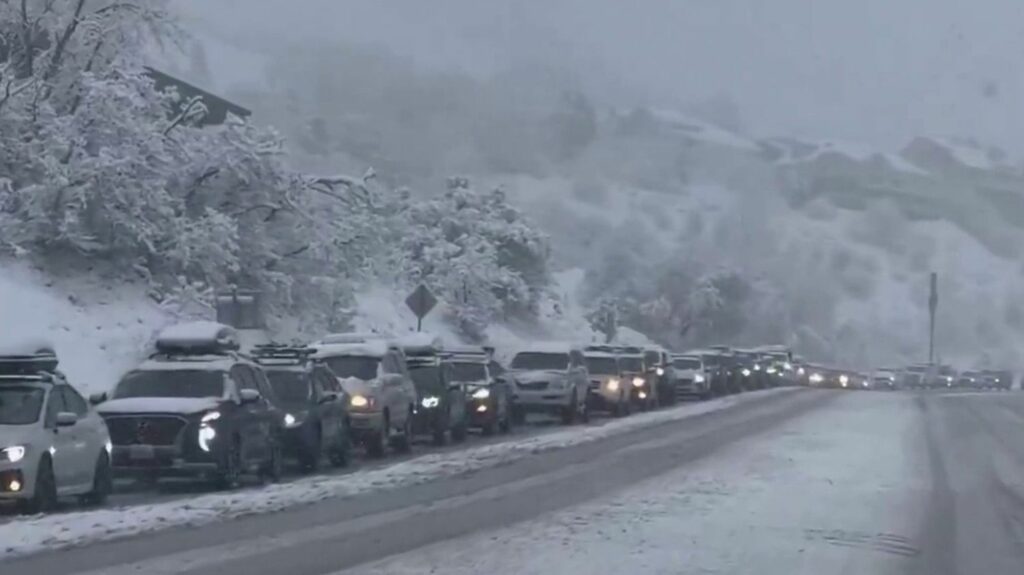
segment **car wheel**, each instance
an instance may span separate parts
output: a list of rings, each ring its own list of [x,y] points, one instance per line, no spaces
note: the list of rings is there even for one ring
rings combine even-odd
[[[574,389],[568,405],[562,408],[561,420],[563,425],[571,425],[575,423],[579,411],[578,398],[576,391]]]
[[[259,472],[259,477],[262,482],[267,483],[276,483],[280,481],[282,476],[283,456],[281,445],[277,439],[272,439],[269,459],[265,461]]]
[[[94,471],[93,484],[92,490],[82,498],[82,503],[89,505],[101,505],[105,503],[113,489],[113,482],[112,471],[109,458],[104,450],[98,458]]]
[[[391,440],[392,447],[397,451],[403,453],[407,453],[411,450],[412,436],[412,426],[413,416],[411,408],[406,416],[402,431],[400,436],[396,437]]]
[[[352,445],[347,424],[343,429],[335,444],[332,448],[329,455],[329,460],[332,466],[338,468],[345,467],[350,463]]]
[[[369,432],[364,441],[365,450],[368,456],[376,458],[383,457],[386,449],[386,438],[390,431],[390,423],[389,416],[385,413],[381,430],[373,432]]]
[[[323,445],[322,430],[318,427],[315,431],[312,440],[301,453],[300,458],[300,468],[305,473],[313,473],[317,471],[319,467],[322,454]]]
[[[241,455],[241,447],[239,439],[235,438],[229,450],[222,456],[218,471],[214,477],[214,483],[218,489],[229,489],[233,488],[238,484],[242,466]]]
[[[579,420],[584,423],[589,423],[590,419],[590,408],[589,403],[584,399],[580,408]]]
[[[450,421],[450,415],[446,415],[443,421],[439,421],[435,422],[433,432],[433,444],[436,446],[444,446],[447,442],[448,436],[447,429],[449,426],[446,422]]]
[[[512,416],[507,405],[504,412],[504,413],[499,424],[499,429],[501,433],[506,434],[510,433],[513,427]]]
[[[22,511],[27,514],[35,514],[46,513],[56,508],[57,502],[57,487],[52,465],[52,460],[48,457],[44,457],[39,464],[35,484],[33,497],[22,504]]]

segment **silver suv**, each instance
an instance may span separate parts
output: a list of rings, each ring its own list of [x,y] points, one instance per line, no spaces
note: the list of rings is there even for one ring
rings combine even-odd
[[[23,355],[0,356],[0,502],[15,501],[24,512],[35,513],[49,511],[55,507],[58,497],[77,496],[84,502],[98,504],[105,501],[112,488],[109,435],[103,420],[57,370],[57,358],[51,351],[43,350]]]
[[[579,420],[589,421],[588,395],[589,379],[582,350],[570,344],[549,344],[535,346],[518,352],[513,358],[509,366],[515,380],[515,409],[519,412],[516,419],[522,419],[526,412],[557,413],[565,424],[572,424]]]
[[[352,334],[331,336],[311,346],[316,350],[314,358],[323,361],[336,376],[349,399],[350,432],[354,440],[363,445],[370,456],[383,456],[387,442],[398,451],[408,451],[411,446],[417,398],[416,388],[408,371],[404,354],[398,345],[387,340]]]

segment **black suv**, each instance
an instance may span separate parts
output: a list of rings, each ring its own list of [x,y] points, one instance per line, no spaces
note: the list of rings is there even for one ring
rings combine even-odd
[[[479,427],[484,435],[493,435],[496,431],[507,432],[511,431],[513,415],[511,377],[499,363],[493,359],[493,349],[473,346],[463,346],[447,349],[453,368],[453,377],[455,381],[464,384],[470,423],[473,427]]]
[[[324,362],[311,358],[316,351],[312,348],[277,345],[260,345],[253,350],[253,357],[263,368],[275,395],[285,413],[283,417],[283,444],[285,457],[297,459],[302,470],[309,472],[317,470],[324,455],[336,467],[343,467],[349,463],[351,447],[347,398],[334,374]]]
[[[234,328],[211,322],[197,322],[170,327],[161,334],[156,344],[157,353],[122,378],[111,394],[98,408],[109,429],[112,443],[112,461],[115,474],[151,480],[175,476],[209,478],[221,487],[233,487],[243,474],[255,474],[261,479],[278,480],[281,469],[281,436],[284,413],[276,404],[273,391],[261,367],[238,351],[238,339]]]
[[[447,355],[434,345],[407,345],[403,347],[409,372],[416,388],[417,402],[413,425],[414,433],[418,435],[431,435],[436,446],[446,444],[449,433],[453,441],[460,442],[466,438],[468,425],[465,385],[453,380],[454,368]]]

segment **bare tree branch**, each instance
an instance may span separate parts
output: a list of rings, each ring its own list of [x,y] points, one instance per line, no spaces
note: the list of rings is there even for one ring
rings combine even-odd
[[[195,96],[189,100],[185,107],[166,129],[162,132],[165,137],[175,128],[181,125],[183,122],[187,120],[193,110],[198,106],[202,105],[202,96]]]
[[[87,0],[77,0],[72,17],[58,40],[51,57],[49,65],[43,79],[48,81],[56,74],[60,67],[68,43],[81,21],[81,16]]]

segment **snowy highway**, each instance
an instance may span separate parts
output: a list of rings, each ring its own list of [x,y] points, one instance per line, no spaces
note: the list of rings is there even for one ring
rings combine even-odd
[[[2,570],[37,574],[106,573],[332,574],[493,573],[886,573],[927,574],[1020,573],[1024,560],[1024,398],[1019,394],[861,393],[799,390],[769,394],[680,418],[664,416],[607,434],[437,480],[407,485],[389,491],[333,498],[272,513],[159,532],[8,561]]]

